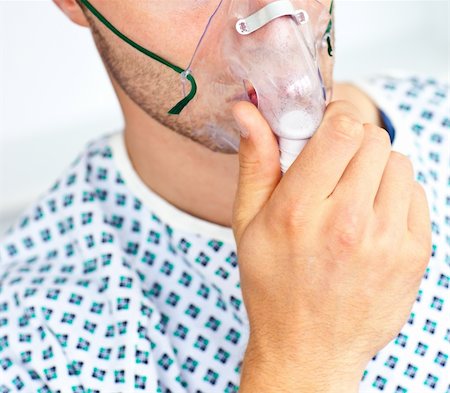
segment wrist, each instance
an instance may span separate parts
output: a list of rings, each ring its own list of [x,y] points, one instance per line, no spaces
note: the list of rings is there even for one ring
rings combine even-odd
[[[304,392],[313,393],[357,393],[363,370],[359,366],[351,365],[340,359],[327,359],[323,351],[311,351],[311,354],[293,354],[287,351],[275,351],[259,349],[249,342],[243,362],[240,387],[240,393],[252,393],[256,391],[263,391],[267,393],[289,393],[293,392],[300,393]]]

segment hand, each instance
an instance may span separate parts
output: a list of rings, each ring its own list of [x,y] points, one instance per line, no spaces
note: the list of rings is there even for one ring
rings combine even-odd
[[[244,361],[240,392],[307,392],[356,391],[365,366],[375,354],[397,335],[409,316],[425,269],[431,254],[431,227],[425,191],[414,179],[412,164],[406,156],[392,151],[388,132],[374,125],[362,123],[356,108],[343,100],[329,104],[321,126],[285,175],[281,179],[277,141],[267,123],[256,108],[248,103],[238,103],[234,109],[234,114],[246,137],[241,137],[239,183],[233,211],[233,229],[236,240],[243,296],[250,323],[250,337]]]

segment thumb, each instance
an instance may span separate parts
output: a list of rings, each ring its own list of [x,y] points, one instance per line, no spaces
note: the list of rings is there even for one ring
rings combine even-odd
[[[277,140],[270,127],[257,108],[249,102],[239,102],[233,108],[233,114],[241,131],[241,135],[239,151],[239,177],[238,186],[233,208],[233,229],[237,244],[248,225],[264,206],[281,179],[280,160]]]

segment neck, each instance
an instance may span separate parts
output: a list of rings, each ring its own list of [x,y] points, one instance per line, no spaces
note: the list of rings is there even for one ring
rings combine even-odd
[[[237,154],[225,154],[214,152],[189,139],[169,130],[150,117],[128,98],[124,92],[113,82],[114,86],[123,110],[125,119],[125,140],[126,148],[134,169],[145,184],[154,192],[182,211],[202,219],[227,227],[231,227],[232,207],[237,186],[239,167]],[[375,106],[372,101],[359,90],[350,85],[335,84],[334,99],[345,99],[353,103],[359,108],[365,122],[371,122],[379,125],[380,120]]]

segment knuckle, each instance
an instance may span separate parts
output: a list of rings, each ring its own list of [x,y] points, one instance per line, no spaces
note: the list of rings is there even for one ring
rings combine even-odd
[[[412,186],[412,192],[418,196],[423,198],[423,200],[426,200],[427,196],[426,197],[426,192],[424,188],[418,181],[414,180]]]
[[[347,113],[357,115],[359,115],[359,111],[356,106],[349,101],[345,100],[335,100],[337,101],[333,101],[328,105],[327,110],[327,114],[330,115],[338,113]]]
[[[421,239],[421,241],[417,241],[417,239],[410,237],[409,243],[405,243],[406,248],[404,254],[407,258],[404,265],[403,269],[405,273],[409,273],[412,278],[420,279],[423,275],[430,261],[432,254],[432,245],[431,236],[427,239]]]
[[[409,173],[412,177],[414,170],[412,162],[409,157],[403,154],[396,151],[392,151],[389,158],[389,164],[396,168],[396,170],[399,170],[405,173]]]
[[[283,216],[283,230],[287,232],[285,233],[289,236],[297,237],[299,229],[301,225],[301,223],[297,214],[295,210],[290,210],[289,212],[285,212]]]
[[[411,161],[410,161],[409,157],[397,151],[392,151],[390,157],[390,158],[395,164],[404,165],[412,165]]]
[[[242,154],[240,155],[239,164],[239,170],[241,175],[249,175],[255,173],[257,173],[259,168],[261,167],[261,163],[259,159],[257,159],[251,158]]]
[[[364,124],[364,129],[365,131],[368,135],[371,140],[381,145],[385,148],[387,149],[391,149],[391,144],[389,135],[387,131],[373,124]]]
[[[417,279],[421,279],[429,263],[430,259],[430,254],[427,252],[425,247],[419,247],[415,249],[415,254],[412,259],[408,262],[409,267],[404,269],[404,271],[409,273],[412,277]]]
[[[308,218],[299,206],[292,207],[292,206],[287,210],[285,209],[271,212],[273,213],[270,220],[269,219],[268,225],[273,227],[273,223],[277,221],[281,223],[281,227],[283,234],[292,239],[298,239],[301,234],[304,233],[306,228],[310,228],[311,224]]]
[[[330,117],[329,124],[330,130],[334,137],[341,139],[350,141],[359,140],[363,135],[363,128],[361,123],[355,119],[352,115],[344,113],[339,113],[334,115]]]
[[[426,268],[430,260],[432,252],[432,245],[431,241],[424,241],[421,246],[417,252],[418,257],[419,261],[420,269],[422,271]]]
[[[362,241],[364,236],[364,232],[362,226],[361,218],[358,213],[357,213],[350,208],[340,212],[338,217],[332,223],[332,228],[331,230],[332,236],[337,244],[345,248],[353,248],[359,245]]]
[[[288,216],[284,221],[284,224],[283,231],[285,234],[286,238],[291,240],[299,238],[298,237],[298,225],[295,220],[292,216]]]
[[[420,242],[418,242],[418,248],[417,255],[420,261],[424,263],[428,264],[430,258],[431,258],[433,250],[432,244],[431,233],[429,237],[427,237],[422,238]]]
[[[347,248],[355,248],[360,244],[362,240],[361,231],[355,226],[349,226],[339,225],[334,228],[334,239],[337,244],[342,247]]]
[[[418,181],[414,180],[412,182],[411,192],[411,196],[422,210],[422,211],[424,215],[426,210],[427,214],[427,215],[429,219],[429,214],[428,199],[427,194],[425,189]]]

